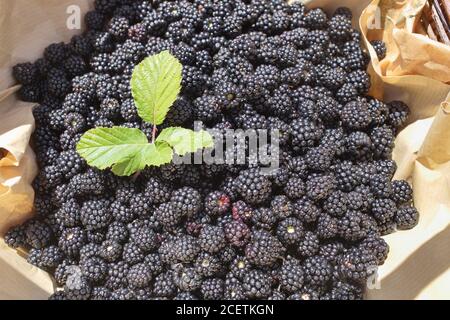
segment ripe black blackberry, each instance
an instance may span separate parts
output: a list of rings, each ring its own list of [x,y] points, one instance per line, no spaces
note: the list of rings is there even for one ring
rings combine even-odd
[[[399,208],[395,214],[394,221],[395,219],[396,226],[398,230],[407,230],[411,229],[417,225],[419,221],[419,213],[415,207],[408,205],[404,205],[400,207]]]
[[[408,203],[412,201],[412,189],[408,182],[404,180],[396,180],[392,182],[392,199],[396,201],[399,204]]]
[[[86,162],[78,153],[73,150],[67,151],[62,152],[56,162],[59,169],[66,179],[70,179],[77,174],[81,173],[86,167]]]
[[[280,272],[280,286],[283,291],[289,294],[294,293],[302,289],[303,284],[304,280],[303,270],[300,262],[292,257],[288,257],[283,263]]]
[[[323,204],[323,208],[326,212],[332,216],[336,217],[340,217],[346,213],[347,209],[347,205],[348,199],[347,194],[339,190],[335,190],[326,198]]]
[[[176,270],[174,274],[174,281],[177,286],[181,291],[185,292],[190,291],[194,291],[200,288],[203,279],[201,275],[193,268],[181,268],[180,270]]]
[[[175,283],[174,284],[173,274],[171,271],[167,271],[169,272],[162,273],[158,275],[155,279],[153,286],[153,293],[155,297],[160,299],[163,298],[171,298],[176,294],[177,290]]]
[[[193,262],[199,253],[201,249],[200,250],[198,239],[190,236],[184,235],[180,235],[164,243],[162,243],[158,251],[163,257],[164,262],[169,263],[181,262],[186,263]]]
[[[399,128],[405,125],[408,119],[410,112],[410,110],[408,106],[404,103],[400,101],[395,101],[388,103],[389,112],[389,116],[388,120],[390,124],[395,128],[393,129]]]
[[[245,246],[248,242],[250,238],[251,231],[245,223],[241,221],[233,221],[226,224],[225,223],[224,229],[225,235],[230,244],[237,247],[241,247]]]
[[[372,192],[374,196],[382,198],[390,198],[392,194],[392,184],[389,176],[384,175],[380,174],[376,174],[371,177],[369,184],[370,186],[370,191]]]
[[[88,280],[83,277],[69,277],[68,280],[65,285],[64,290],[67,299],[70,300],[88,300],[91,294],[92,287],[91,286],[88,281]]]
[[[304,229],[301,221],[296,218],[291,217],[280,221],[277,228],[277,236],[280,241],[286,246],[298,244],[300,240],[304,234]]]
[[[351,101],[344,106],[341,113],[341,119],[344,125],[351,129],[357,129],[355,130],[365,129],[370,124],[372,120],[370,116],[369,108],[367,103],[363,101]]]
[[[259,169],[249,169],[247,170],[243,170],[238,177],[235,182],[237,191],[244,199],[246,201],[251,204],[258,204],[262,203],[268,199],[270,195],[272,187],[270,181],[267,177],[263,175]]]
[[[373,151],[376,157],[387,158],[391,156],[393,149],[395,145],[394,142],[395,138],[393,132],[390,128],[386,127],[377,127],[372,130],[370,138],[371,138]]]
[[[223,262],[220,260],[218,255],[213,255],[205,252],[201,252],[197,257],[194,264],[195,270],[204,277],[208,277],[219,276],[223,271]]]
[[[375,219],[381,223],[387,222],[393,218],[397,210],[397,208],[396,204],[393,200],[387,199],[375,199],[372,203],[372,213]]]
[[[144,263],[138,263],[130,268],[127,274],[127,282],[130,287],[135,288],[143,288],[149,285],[151,280],[152,280],[152,274],[150,269],[148,265]]]
[[[85,245],[87,240],[86,237],[86,232],[82,228],[77,227],[73,228],[64,229],[59,239],[58,244],[62,251],[70,257],[74,257],[78,256],[80,249]]]
[[[120,258],[122,257],[122,253],[123,249],[122,245],[120,243],[113,240],[105,240],[100,246],[98,254],[100,257],[109,262],[115,262]]]
[[[327,198],[335,188],[336,185],[336,181],[333,175],[327,174],[311,174],[308,178],[306,185],[306,195],[312,200],[316,202]]]
[[[254,214],[254,209],[249,205],[240,199],[239,201],[233,203],[231,212],[232,212],[233,219],[236,220],[240,221],[247,222],[251,221],[252,217]]]
[[[202,229],[199,236],[199,242],[202,249],[203,250],[210,253],[216,253],[220,251],[225,247],[226,243],[226,239],[225,234],[222,228],[220,227],[209,225],[205,225]]]
[[[370,43],[375,51],[379,60],[381,61],[382,60],[386,57],[387,49],[385,43],[381,40],[374,40],[370,42]]]
[[[376,235],[371,235],[366,238],[360,243],[360,247],[371,252],[375,255],[377,261],[377,265],[380,265],[385,264],[384,263],[387,258],[389,251],[389,247],[385,240],[382,238]]]
[[[262,208],[255,209],[254,213],[252,216],[251,220],[254,225],[258,228],[269,230],[273,229],[273,228],[277,222],[277,216],[273,214],[273,212],[268,208],[260,207]]]
[[[202,206],[201,197],[200,193],[195,189],[190,187],[184,187],[173,192],[171,198],[170,202],[173,206],[173,210],[180,213],[185,216],[192,216],[196,214],[200,210]]]
[[[72,178],[70,182],[70,188],[73,188],[76,193],[76,195],[81,196],[89,196],[96,195],[101,196],[105,191],[107,183],[105,179],[106,175],[101,171],[89,168],[87,171]]]
[[[317,219],[321,213],[321,210],[309,199],[305,197],[303,197],[295,202],[294,205],[294,212],[295,216],[299,218],[302,222],[307,223],[314,223]]]
[[[285,251],[285,249],[279,240],[266,231],[254,231],[251,242],[247,246],[245,249],[245,254],[248,260],[252,263],[258,266],[264,267],[265,266],[271,266],[282,256]]]
[[[343,217],[337,220],[338,226],[338,232],[339,236],[345,240],[350,241],[355,241],[363,239],[367,235],[371,228],[375,228],[375,222],[359,211],[350,211],[349,209]]]
[[[262,271],[258,270],[252,270],[246,274],[243,279],[242,284],[246,297],[252,299],[265,299],[270,296],[272,291],[271,286],[271,281],[270,276]]]
[[[319,29],[326,28],[328,24],[328,19],[326,14],[322,9],[318,8],[309,11],[305,16],[305,20],[306,26],[307,26],[311,29]]]
[[[305,183],[304,183],[303,179],[296,175],[293,175],[287,182],[283,189],[284,192],[286,196],[293,200],[301,198],[305,193],[306,189]]]
[[[27,242],[26,235],[26,231],[25,233],[26,228],[23,226],[17,226],[12,228],[5,234],[4,239],[5,243],[12,248],[16,249],[17,248],[26,246]]]
[[[294,120],[291,124],[291,131],[292,141],[291,143],[294,151],[300,151],[306,147],[311,147],[315,145],[319,141],[323,134],[323,128],[320,122],[308,120],[308,119],[299,118]]]
[[[80,218],[83,225],[89,230],[95,230],[107,227],[113,218],[110,211],[109,212],[110,201],[106,199],[100,199],[98,200],[91,200],[84,202],[81,208],[80,214]]]
[[[332,289],[330,298],[333,300],[361,300],[363,297],[363,289],[361,285],[355,284],[348,282],[339,281],[335,284],[334,284]]]
[[[351,37],[352,27],[352,23],[351,18],[344,14],[336,14],[331,18],[328,26],[331,39],[335,42],[339,43],[345,41]]]
[[[100,283],[104,281],[107,277],[108,267],[107,263],[98,257],[92,257],[87,259],[83,259],[80,263],[81,271],[82,275],[91,283]]]
[[[274,215],[278,217],[278,219],[284,219],[290,216],[294,213],[294,207],[292,203],[287,197],[283,195],[279,195],[274,197],[271,202],[271,209]]]
[[[113,290],[115,290],[121,288],[126,285],[127,281],[127,275],[129,271],[129,265],[122,261],[120,261],[116,263],[110,263],[108,266],[108,276],[105,285],[108,289]]]
[[[158,247],[158,241],[156,233],[151,229],[147,227],[141,227],[135,232],[131,233],[130,238],[143,252],[148,252],[152,251]]]
[[[331,239],[335,238],[338,234],[339,230],[338,221],[338,219],[330,216],[327,214],[323,213],[318,216],[317,221],[316,229],[316,233],[319,238],[323,240]]]
[[[32,84],[33,84],[38,77],[39,75],[38,73],[39,71],[36,65],[32,63],[22,63],[13,67],[12,73],[14,78],[21,84],[27,85]]]
[[[310,231],[306,231],[300,240],[298,244],[297,251],[302,257],[310,257],[317,254],[319,250],[320,246],[319,240],[317,235],[314,233]]]
[[[39,249],[46,247],[51,241],[53,237],[52,231],[48,225],[38,220],[30,220],[25,227],[25,232],[26,240],[27,244],[34,248]]]
[[[356,159],[361,159],[363,160],[372,156],[371,151],[377,147],[373,146],[372,141],[370,136],[364,132],[360,131],[354,131],[347,136],[345,140],[345,151],[351,156]]]
[[[144,253],[136,243],[130,242],[128,243],[127,243],[123,246],[123,250],[122,257],[124,261],[130,265],[133,265],[143,261],[145,256]]]
[[[218,278],[211,278],[203,281],[201,285],[200,291],[204,300],[219,300],[223,299],[224,295],[224,282],[222,279]]]
[[[352,190],[361,183],[361,172],[356,165],[355,167],[351,161],[345,160],[344,161],[336,162],[331,168],[333,172],[336,179],[337,184],[337,188],[343,191],[350,191]]]
[[[328,261],[324,258],[320,256],[315,256],[308,258],[304,261],[303,265],[304,275],[305,282],[306,282],[313,286],[320,286],[324,285],[327,281],[331,279],[332,274],[332,270],[331,266]]]
[[[106,301],[110,300],[111,298],[111,292],[108,288],[104,287],[93,287],[90,298],[91,300]]]
[[[119,243],[124,243],[128,239],[129,233],[128,235],[128,230],[125,224],[121,222],[115,221],[108,226],[108,228],[106,234],[106,239],[108,240],[115,241]]]
[[[365,250],[360,250],[357,248],[351,248],[344,253],[340,258],[338,262],[338,270],[341,276],[350,280],[357,281],[364,281],[369,276],[376,272],[377,265],[375,256],[372,252]]]
[[[164,227],[164,228],[169,229],[173,227],[178,224],[182,220],[183,216],[179,210],[176,210],[171,202],[161,204],[159,207],[157,207],[154,214],[156,221]]]

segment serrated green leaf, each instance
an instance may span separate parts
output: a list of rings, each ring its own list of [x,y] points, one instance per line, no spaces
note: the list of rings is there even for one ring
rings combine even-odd
[[[142,151],[149,144],[146,135],[139,129],[119,127],[107,128],[99,127],[88,131],[83,135],[77,145],[77,151],[87,162],[91,166],[101,169],[105,169],[112,166],[114,164],[119,163],[134,156]]]
[[[173,150],[167,143],[163,142],[157,142],[151,145],[150,144],[151,148],[150,151],[149,149],[150,155],[146,160],[146,164],[149,166],[160,166],[171,162],[173,158]]]
[[[171,127],[163,130],[160,134],[157,139],[157,141],[163,141],[167,143],[172,147],[177,154],[182,156],[188,153],[193,153],[201,149],[213,147],[214,145],[212,136],[206,131],[203,130],[199,131],[193,131],[185,128],[177,127]]]
[[[156,55],[147,58],[138,65],[134,69],[131,81],[131,88],[133,97],[140,117],[147,122],[156,125],[162,124],[168,112],[181,90],[182,70],[182,64],[166,50]]]

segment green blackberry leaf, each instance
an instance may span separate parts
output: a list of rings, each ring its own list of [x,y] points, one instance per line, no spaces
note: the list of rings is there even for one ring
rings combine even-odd
[[[198,131],[194,131],[187,129],[179,127],[171,127],[163,130],[160,134],[157,139],[157,141],[164,142],[171,146],[178,155],[184,155],[188,153],[193,153],[200,149],[213,147],[214,145],[212,136],[206,131],[202,130]]]
[[[121,176],[128,176],[138,171],[143,169],[148,165],[158,166],[162,164],[170,162],[173,156],[173,151],[167,143],[150,144],[145,134],[139,129],[119,127],[107,128],[100,127],[87,131],[81,138],[77,146],[77,151],[87,162],[91,166],[101,169],[112,167],[114,173]]]
[[[166,50],[160,53],[147,58],[138,65],[134,69],[131,81],[132,94],[137,107],[139,116],[144,120],[154,125],[162,124],[170,108],[177,98],[181,90],[182,70],[182,64]]]

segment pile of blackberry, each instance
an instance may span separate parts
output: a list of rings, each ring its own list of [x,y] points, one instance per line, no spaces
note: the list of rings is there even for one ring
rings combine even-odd
[[[359,299],[363,297],[366,281],[386,259],[389,249],[382,236],[395,231],[413,228],[418,222],[418,213],[412,203],[412,191],[407,181],[391,181],[397,167],[391,156],[395,137],[408,120],[409,108],[400,101],[385,103],[369,96],[370,78],[366,71],[370,59],[360,43],[360,34],[351,27],[352,13],[348,8],[339,8],[330,18],[320,9],[309,9],[297,2],[291,5],[279,0],[192,0],[186,1],[96,0],[94,10],[85,14],[86,31],[65,43],[52,44],[38,61],[14,66],[13,75],[23,85],[19,93],[23,100],[39,103],[34,109],[36,125],[32,143],[41,170],[33,185],[36,194],[34,219],[8,231],[5,240],[11,246],[28,248],[30,263],[53,274],[59,289],[50,299],[288,299],[293,300],[332,299]],[[192,129],[194,121],[201,120],[208,129],[276,129],[280,131],[280,168],[268,175],[249,161],[247,165],[167,165],[142,171],[138,177],[124,178],[88,167],[74,149],[82,133],[91,128],[117,125],[141,129],[151,136],[151,128],[139,118],[130,91],[130,79],[134,66],[146,57],[169,49],[183,64],[182,92],[162,126],[182,126]]]

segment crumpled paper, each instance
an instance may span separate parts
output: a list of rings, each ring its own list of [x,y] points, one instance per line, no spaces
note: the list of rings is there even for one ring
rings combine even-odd
[[[395,179],[408,179],[413,185],[415,203],[421,215],[420,223],[415,229],[396,233],[385,237],[391,248],[388,260],[379,270],[379,288],[368,290],[367,299],[450,299],[450,255],[446,254],[450,247],[450,88],[450,48],[415,32],[414,26],[419,18],[425,0],[415,0],[399,2],[391,0],[313,0],[304,2],[311,7],[324,7],[330,14],[339,6],[349,6],[355,15],[354,24],[362,30],[372,61],[369,71],[372,77],[372,94],[386,101],[403,100],[411,107],[412,113],[409,125],[398,136],[393,156],[399,165]],[[34,60],[42,55],[43,49],[52,42],[68,41],[72,35],[82,31],[67,29],[66,22],[69,17],[67,9],[77,7],[84,13],[93,5],[91,0],[17,0],[0,2],[0,127],[0,235],[10,227],[32,216],[33,191],[30,185],[37,171],[33,153],[28,144],[34,125],[31,109],[32,105],[18,101],[14,94],[17,89],[11,76],[11,67],[17,63]],[[7,248],[0,238],[0,299],[45,299],[53,292],[54,283],[48,274],[26,263],[25,259],[26,253]],[[388,56],[380,62],[368,41],[382,39],[387,42]]]

